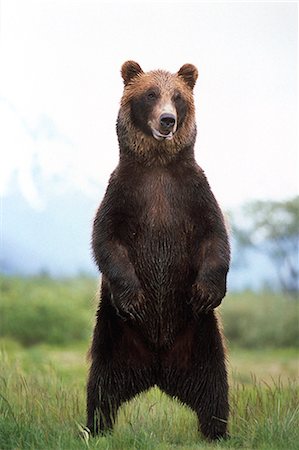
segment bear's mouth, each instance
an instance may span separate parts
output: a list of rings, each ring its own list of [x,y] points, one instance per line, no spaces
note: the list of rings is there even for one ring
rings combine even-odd
[[[166,134],[164,134],[157,130],[153,128],[152,129],[152,133],[154,138],[160,141],[165,140],[171,140],[173,138],[174,134],[174,132],[172,131],[170,131]]]

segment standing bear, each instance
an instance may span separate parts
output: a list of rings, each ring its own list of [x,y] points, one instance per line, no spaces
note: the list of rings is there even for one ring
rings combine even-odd
[[[145,73],[136,61],[128,61],[122,65],[121,73],[124,83],[124,91],[117,121],[117,130],[120,154],[119,164],[111,176],[106,193],[95,217],[92,239],[94,258],[102,275],[101,298],[90,352],[91,364],[87,389],[87,426],[92,434],[112,429],[120,404],[155,385],[166,393],[192,408],[197,415],[201,431],[208,440],[226,436],[228,413],[228,387],[223,340],[214,310],[226,294],[226,280],[230,259],[229,241],[222,214],[203,172],[194,159],[194,149],[196,130],[193,90],[198,74],[196,67],[187,63],[175,74],[160,70]]]

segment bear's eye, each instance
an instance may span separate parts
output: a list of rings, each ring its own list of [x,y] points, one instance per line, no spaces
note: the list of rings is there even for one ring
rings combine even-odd
[[[182,97],[180,93],[178,91],[176,94],[175,92],[174,99],[175,100],[180,100]]]
[[[156,99],[157,97],[157,95],[155,91],[149,91],[147,94],[147,99],[152,100]]]

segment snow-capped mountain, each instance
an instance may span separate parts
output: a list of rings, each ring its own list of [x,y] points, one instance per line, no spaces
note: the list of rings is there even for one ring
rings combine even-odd
[[[91,257],[90,241],[92,222],[95,210],[103,195],[104,189],[101,184],[89,179],[84,172],[84,167],[78,163],[79,150],[73,142],[60,132],[55,123],[47,115],[40,116],[36,122],[30,125],[13,105],[0,97],[0,120],[1,124],[0,141],[1,152],[0,175],[1,204],[0,219],[1,240],[0,245],[0,272],[5,273],[35,274],[43,270],[55,276],[75,275],[79,272],[97,273]]]

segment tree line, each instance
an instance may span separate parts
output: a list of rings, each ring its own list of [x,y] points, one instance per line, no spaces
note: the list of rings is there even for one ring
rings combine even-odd
[[[254,249],[265,254],[275,269],[280,289],[284,292],[298,298],[299,286],[299,195],[293,198],[285,201],[252,201],[242,206],[239,210],[229,213],[233,238],[236,244],[236,253],[242,254],[243,250]]]

